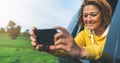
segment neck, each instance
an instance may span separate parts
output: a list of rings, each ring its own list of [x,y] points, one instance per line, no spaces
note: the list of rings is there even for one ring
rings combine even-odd
[[[101,27],[101,28],[94,30],[95,34],[98,36],[100,36],[105,32],[106,28],[105,27]]]

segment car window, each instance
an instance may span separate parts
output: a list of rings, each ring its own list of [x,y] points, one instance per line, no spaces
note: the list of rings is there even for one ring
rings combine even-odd
[[[68,32],[74,37],[76,36],[79,26],[78,19],[78,14],[77,12],[69,24],[67,28]]]

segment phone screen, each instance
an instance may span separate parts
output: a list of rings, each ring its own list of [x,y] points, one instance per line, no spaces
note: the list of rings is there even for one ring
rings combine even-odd
[[[39,29],[35,31],[36,37],[37,40],[39,44],[50,45],[54,45],[54,36],[57,32],[57,30],[55,29]]]

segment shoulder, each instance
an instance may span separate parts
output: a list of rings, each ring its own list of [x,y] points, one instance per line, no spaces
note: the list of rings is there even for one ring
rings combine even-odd
[[[80,35],[86,35],[86,36],[91,34],[90,30],[87,29],[87,28],[83,28],[85,29],[81,31],[77,34]]]

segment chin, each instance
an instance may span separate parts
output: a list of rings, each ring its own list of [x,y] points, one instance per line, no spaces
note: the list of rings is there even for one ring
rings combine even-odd
[[[89,28],[88,29],[93,30],[95,29],[91,27],[87,27]]]

